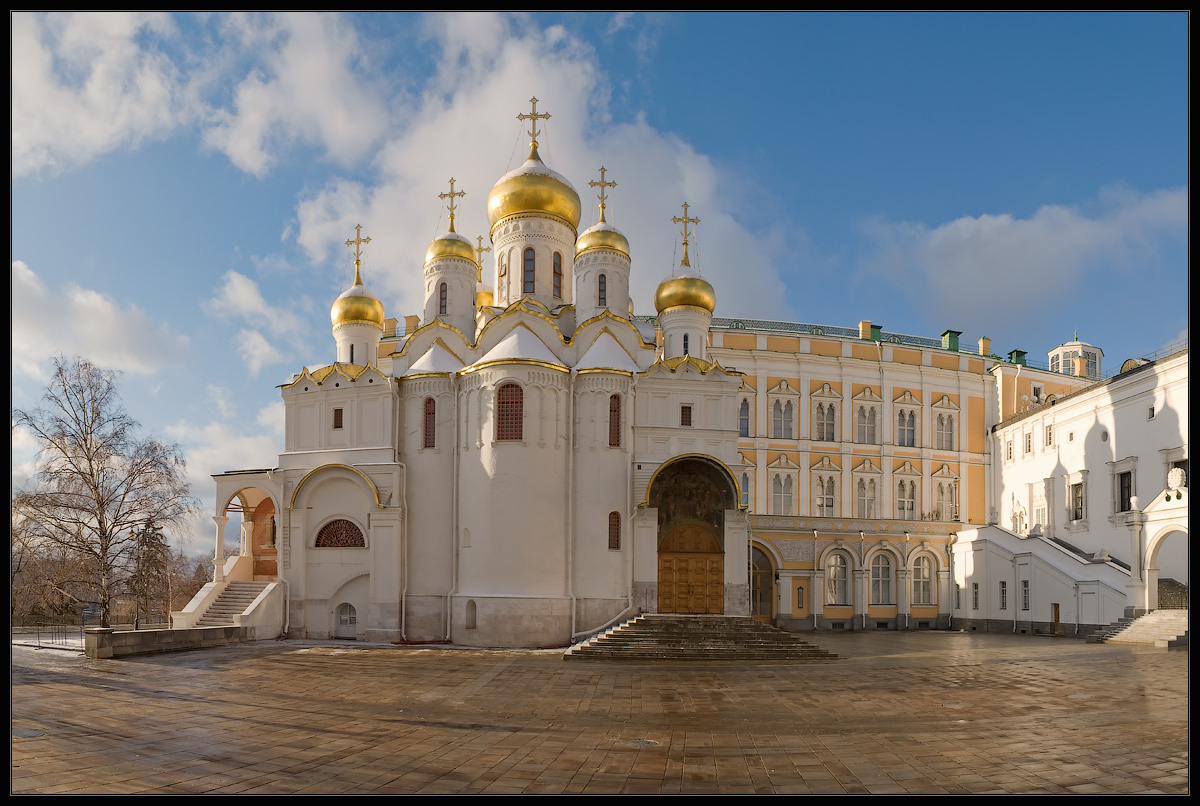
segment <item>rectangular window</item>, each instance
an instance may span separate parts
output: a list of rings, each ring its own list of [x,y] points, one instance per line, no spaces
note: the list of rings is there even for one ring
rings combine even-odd
[[[999,581],[999,610],[1007,610],[1007,585],[1006,581]]]
[[[1071,519],[1074,521],[1084,521],[1085,513],[1084,484],[1080,483],[1071,484],[1070,492]]]
[[[692,427],[692,406],[689,404],[682,404],[680,410],[680,427]]]
[[[1118,493],[1117,500],[1117,512],[1128,512],[1132,510],[1133,480],[1133,473],[1130,471],[1118,473],[1117,482]]]
[[[333,429],[343,429],[343,408],[333,408]]]
[[[1025,453],[1028,454],[1032,452],[1032,433],[1028,433],[1024,435],[1024,439]]]
[[[1049,447],[1053,445],[1053,426],[1049,425],[1045,429],[1045,446]]]
[[[1021,584],[1022,592],[1022,610],[1027,612],[1030,608],[1030,589],[1028,580],[1022,580]]]
[[[1155,415],[1155,407],[1152,406],[1148,408],[1148,419],[1154,419]]]
[[[960,586],[956,582],[954,591],[955,599],[955,609],[960,611],[961,607],[961,590]]]
[[[621,547],[621,517],[619,512],[614,511],[609,514],[608,525],[608,549],[614,551],[619,551]]]
[[[1006,445],[1006,460],[1013,460],[1013,445],[1011,441],[1008,441]]]
[[[972,610],[979,610],[979,583],[972,583]]]
[[[609,406],[609,447],[620,447],[621,443],[621,397],[615,394],[610,397]]]

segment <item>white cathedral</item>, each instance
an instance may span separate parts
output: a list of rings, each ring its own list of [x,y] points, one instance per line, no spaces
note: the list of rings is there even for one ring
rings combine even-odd
[[[889,334],[867,320],[849,328],[715,318],[715,290],[689,266],[690,209],[671,220],[680,226],[683,260],[655,293],[656,316],[634,316],[630,294],[631,248],[605,217],[608,183],[600,169],[599,223],[579,233],[581,200],[573,186],[538,157],[536,100],[528,160],[496,182],[488,197],[491,254],[485,283],[482,251],[454,230],[456,192],[450,180],[449,229],[424,255],[424,315],[391,320],[361,275],[361,229],[353,240],[356,279],[331,307],[335,362],[299,373],[281,387],[286,409],[286,443],[275,468],[217,474],[215,578],[176,619],[187,627],[235,583],[259,582],[242,623],[258,635],[519,647],[562,646],[642,611],[751,615],[788,629],[910,629],[950,627],[962,608],[963,569],[953,567],[958,534],[1003,523],[990,427],[1023,416],[1016,395],[1064,396],[1096,384],[1100,351],[1088,344],[1072,343],[1097,361],[1093,368],[1026,369],[1023,351],[995,357],[986,338],[974,350],[960,349],[956,330],[935,339]],[[223,557],[229,516],[241,516],[240,552]],[[1046,514],[1033,537],[1053,536],[1056,519]],[[1121,580],[1097,582],[1125,605]],[[1057,514],[1052,483],[1038,502]]]

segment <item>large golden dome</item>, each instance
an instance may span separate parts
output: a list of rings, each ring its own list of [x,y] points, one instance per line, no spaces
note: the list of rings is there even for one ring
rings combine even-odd
[[[576,258],[589,250],[598,249],[610,249],[619,252],[627,257],[631,256],[629,242],[625,236],[605,221],[601,222],[587,229],[579,237],[576,243],[575,254]]]
[[[488,199],[488,213],[490,225],[494,228],[498,222],[511,215],[524,212],[549,215],[561,219],[573,229],[577,229],[581,212],[581,205],[579,195],[566,179],[546,166],[539,158],[535,144],[531,147],[529,159],[521,166],[502,177],[491,189]]]
[[[710,283],[698,276],[678,275],[664,280],[658,287],[655,296],[655,307],[660,314],[666,309],[679,306],[687,306],[704,308],[711,314],[715,309],[716,301],[715,292]]]
[[[330,315],[333,328],[350,324],[367,324],[383,330],[385,315],[383,303],[361,283],[360,277],[356,270],[356,282],[352,287],[341,294],[332,305]]]
[[[425,258],[426,264],[437,258],[446,257],[456,257],[465,259],[475,265],[477,252],[468,239],[451,229],[451,230],[433,241],[428,248]]]

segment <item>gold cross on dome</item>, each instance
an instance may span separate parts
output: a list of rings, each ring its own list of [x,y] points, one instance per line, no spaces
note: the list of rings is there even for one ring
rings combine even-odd
[[[477,263],[479,267],[479,281],[482,282],[482,253],[492,251],[492,247],[482,247],[482,236],[477,236],[477,246],[475,250],[477,253]]]
[[[688,223],[695,224],[701,223],[699,218],[688,218],[689,203],[684,202],[682,206],[684,214],[682,218],[677,216],[671,219],[673,223],[681,223],[684,225],[681,234],[686,245],[690,236],[688,228]]]
[[[356,225],[356,238],[346,240],[345,245],[349,247],[353,247],[353,252],[355,259],[355,285],[361,285],[360,265],[363,254],[361,247],[371,241],[370,237],[362,238],[361,233],[362,225]]]
[[[533,143],[536,145],[538,137],[540,133],[537,128],[537,119],[548,119],[552,116],[548,113],[537,113],[536,108],[538,100],[535,96],[530,99],[532,110],[531,114],[518,114],[517,118],[520,120],[531,120],[529,134]]]
[[[456,180],[452,177],[449,181],[450,189],[449,193],[442,193],[438,195],[439,199],[449,199],[448,203],[449,213],[449,232],[455,232],[454,222],[455,216],[455,197],[465,197],[465,191],[454,191],[454,185]]]
[[[600,181],[589,181],[589,186],[600,188],[598,196],[600,204],[600,221],[606,223],[605,218],[606,201],[607,197],[606,192],[606,188],[616,188],[617,182],[609,182],[605,181],[606,168],[603,166],[599,169],[600,175]]]

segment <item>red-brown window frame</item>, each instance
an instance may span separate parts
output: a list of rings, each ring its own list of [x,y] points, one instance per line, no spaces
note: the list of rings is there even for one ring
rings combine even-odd
[[[423,448],[436,448],[436,402],[432,397],[428,397],[424,400],[423,419]]]
[[[523,439],[523,390],[521,386],[515,383],[504,383],[497,390],[497,401],[496,440],[501,441],[519,441]]]

